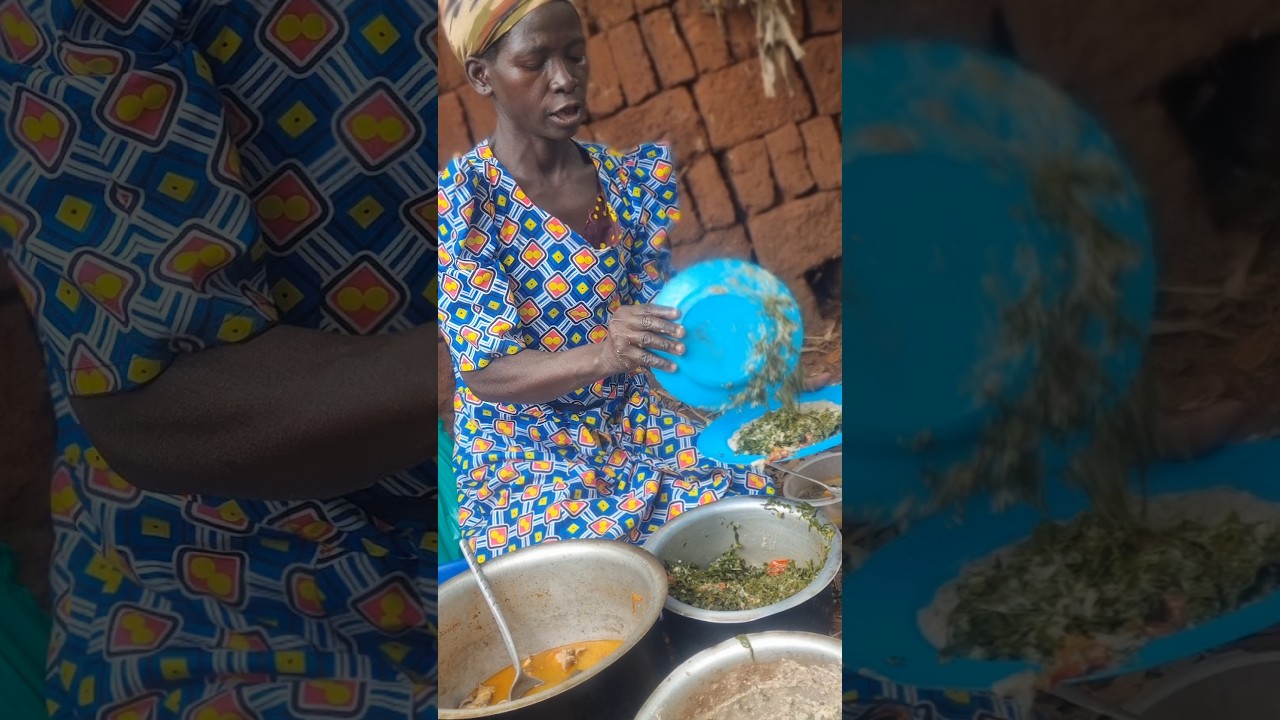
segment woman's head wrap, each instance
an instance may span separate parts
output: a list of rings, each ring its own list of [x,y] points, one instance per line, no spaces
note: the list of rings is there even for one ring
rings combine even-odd
[[[532,11],[557,0],[441,0],[441,14],[447,41],[459,61],[482,54]]]

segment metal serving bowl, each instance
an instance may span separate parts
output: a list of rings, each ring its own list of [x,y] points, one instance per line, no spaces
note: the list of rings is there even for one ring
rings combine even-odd
[[[797,632],[764,632],[745,636],[746,644],[737,638],[730,639],[697,654],[680,665],[660,684],[636,716],[635,720],[679,720],[693,715],[700,708],[693,706],[699,695],[720,677],[738,667],[754,662],[765,662],[790,659],[803,665],[842,664],[842,646],[840,640],[825,635]]]
[[[482,565],[510,627],[519,651],[525,656],[567,644],[589,640],[622,639],[624,643],[612,656],[564,683],[522,699],[478,709],[457,709],[470,692],[510,662],[495,624],[471,573],[457,575],[440,586],[439,668],[439,719],[446,720],[497,718],[504,720],[589,720],[630,717],[671,666],[656,625],[667,591],[666,572],[654,556],[636,547],[618,541],[576,540],[541,544],[499,557]]]
[[[815,507],[838,527],[842,527],[843,502],[841,497],[821,497],[821,488],[791,473],[784,472],[781,480],[783,495],[789,499],[795,500]],[[842,489],[843,473],[842,450],[822,454],[803,460],[791,467],[796,474]]]
[[[842,563],[841,536],[835,525],[808,506],[778,498],[743,496],[720,500],[684,513],[664,525],[651,536],[643,547],[664,562],[683,561],[705,566],[731,548],[737,538],[742,547],[740,553],[748,563],[761,565],[783,557],[802,564],[811,561],[821,566],[816,578],[798,594],[777,603],[751,610],[717,611],[698,608],[667,596],[662,625],[679,659],[684,659],[705,648],[741,634],[771,630],[789,630],[828,634],[831,629],[835,579]]]

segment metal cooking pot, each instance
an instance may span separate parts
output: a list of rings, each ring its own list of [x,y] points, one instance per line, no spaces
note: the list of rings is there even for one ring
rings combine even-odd
[[[1188,667],[1156,682],[1135,700],[1126,703],[1141,720],[1198,720],[1202,718],[1229,718],[1233,720],[1272,720],[1276,717],[1275,684],[1280,675],[1280,652],[1258,653],[1239,652],[1226,654]]]
[[[749,648],[738,638],[730,639],[697,654],[677,667],[658,687],[637,714],[634,720],[681,720],[700,710],[692,704],[715,680],[735,668],[754,662],[765,662],[789,659],[804,665],[832,664],[839,666],[842,662],[842,646],[840,640],[824,635],[796,632],[766,632],[744,636]]]
[[[658,529],[643,546],[665,563],[678,560],[705,566],[731,548],[736,538],[742,544],[741,555],[748,563],[761,565],[785,557],[800,563],[812,561],[822,566],[813,582],[797,594],[778,603],[751,610],[735,611],[716,611],[697,608],[668,596],[661,624],[679,659],[684,659],[712,645],[741,634],[771,630],[789,630],[829,634],[831,629],[835,579],[842,563],[841,533],[830,521],[805,505],[777,498],[746,496],[723,499],[681,514]]]
[[[439,669],[439,719],[444,720],[495,718],[502,720],[595,720],[630,717],[671,666],[656,623],[668,590],[665,570],[655,557],[636,547],[619,541],[577,540],[541,544],[490,560],[482,566],[509,623],[519,652],[526,655],[585,640],[623,639],[622,647],[606,660],[562,684],[518,700],[479,709],[459,710],[458,706],[480,684],[510,663],[496,626],[471,573],[460,574],[440,586]]]

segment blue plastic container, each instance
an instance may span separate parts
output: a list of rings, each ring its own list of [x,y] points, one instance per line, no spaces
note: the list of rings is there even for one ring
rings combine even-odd
[[[1018,397],[1030,378],[1031,362],[994,364],[1003,324],[1000,312],[1029,288],[1023,261],[1037,268],[1046,282],[1045,299],[1051,303],[1067,291],[1076,277],[1062,254],[1073,252],[1072,239],[1043,220],[1034,200],[1039,168],[1056,161],[1105,163],[1119,175],[1114,191],[1083,190],[1080,195],[1100,221],[1127,241],[1140,260],[1120,279],[1122,311],[1137,333],[1112,347],[1104,345],[1099,318],[1090,327],[1096,348],[1107,349],[1104,363],[1117,399],[1129,388],[1142,360],[1146,335],[1154,312],[1156,265],[1145,203],[1124,160],[1096,122],[1061,93],[1009,61],[946,44],[892,42],[844,49],[844,349],[846,508],[889,508],[921,488],[920,471],[971,452],[996,411],[983,396],[987,382],[998,375],[1004,397]],[[920,456],[908,449],[911,440],[926,432],[933,438],[932,455]]]
[[[757,265],[739,260],[719,259],[696,264],[676,275],[655,298],[654,304],[677,308],[681,311],[680,323],[686,330],[686,354],[680,357],[667,356],[678,365],[674,374],[656,368],[654,374],[665,390],[689,406],[712,410],[720,409],[745,388],[748,382],[762,368],[763,359],[757,351],[757,342],[780,335],[776,321],[766,310],[765,300],[776,297],[783,305],[783,315],[794,323],[794,329],[782,355],[787,368],[794,369],[798,363],[803,339],[802,322],[798,305],[788,289],[779,279]]]

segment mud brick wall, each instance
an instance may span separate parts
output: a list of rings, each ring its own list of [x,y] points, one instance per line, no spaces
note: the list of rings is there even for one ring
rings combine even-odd
[[[797,0],[791,27],[805,50],[805,58],[790,70],[793,91],[768,100],[764,95],[752,16],[744,10],[727,15],[728,39],[698,0],[587,0],[581,3],[587,29],[591,81],[588,89],[591,120],[579,137],[626,150],[644,141],[667,140],[675,149],[680,179],[682,218],[673,231],[673,254],[677,269],[710,257],[753,258],[788,281],[812,321],[819,317],[817,298],[803,279],[805,273],[840,255],[840,50],[841,6],[837,0]],[[492,105],[467,87],[460,65],[446,52],[441,67],[440,158],[443,163],[488,136],[494,125]]]

